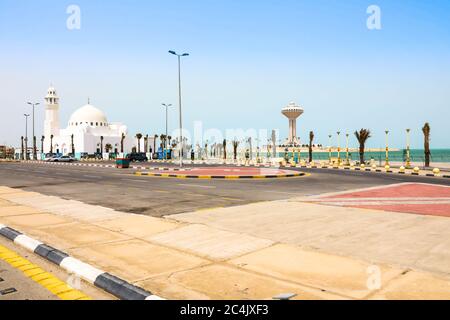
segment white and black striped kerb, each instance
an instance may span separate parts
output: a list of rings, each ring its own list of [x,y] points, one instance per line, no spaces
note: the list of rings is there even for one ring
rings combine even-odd
[[[24,248],[34,253],[59,266],[68,272],[76,275],[99,288],[123,300],[165,300],[160,297],[152,294],[144,289],[133,285],[121,279],[94,267],[81,261],[71,257],[66,253],[29,237],[16,230],[0,224],[0,235],[10,240]]]

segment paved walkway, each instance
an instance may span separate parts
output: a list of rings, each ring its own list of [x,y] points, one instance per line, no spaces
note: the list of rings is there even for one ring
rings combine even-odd
[[[450,218],[427,216],[353,208],[324,206],[305,202],[305,198],[259,203],[237,207],[180,214],[163,219],[131,214],[69,200],[0,186],[0,222],[65,251],[77,258],[112,273],[167,299],[269,299],[281,293],[290,292],[298,294],[298,299],[358,299],[381,298],[396,299],[411,298],[450,299],[450,256],[448,235],[450,230]]]

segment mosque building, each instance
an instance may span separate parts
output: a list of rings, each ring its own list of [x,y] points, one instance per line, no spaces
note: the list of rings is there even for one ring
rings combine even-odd
[[[59,110],[60,108],[58,95],[54,87],[50,87],[45,98],[44,148],[44,154],[50,153],[66,155],[71,154],[74,149],[75,153],[74,156],[79,159],[83,154],[128,153],[137,145],[134,135],[129,135],[127,127],[121,123],[115,123],[109,122],[105,114],[99,109],[89,103],[75,111],[71,116],[65,129],[60,128]]]

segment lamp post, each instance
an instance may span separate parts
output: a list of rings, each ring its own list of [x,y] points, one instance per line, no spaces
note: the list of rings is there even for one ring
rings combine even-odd
[[[406,129],[407,137],[407,141],[406,160],[406,167],[409,168],[411,167],[410,147],[410,133],[411,129]]]
[[[349,152],[349,136],[350,136],[347,132],[346,137],[346,165],[348,166],[350,165]]]
[[[35,106],[39,105],[41,103],[36,103],[28,102],[28,104],[32,106],[32,128],[33,146],[33,160],[36,160],[37,158],[36,142],[35,131]],[[42,153],[42,150],[41,151]]]
[[[337,133],[338,152],[338,165],[339,167],[341,163],[340,152],[341,152],[340,145],[340,136],[341,132],[339,130]]]
[[[327,137],[329,137],[329,164],[333,163],[332,162],[332,142],[331,138],[332,140],[332,136],[331,134]]]
[[[25,122],[26,126],[25,124],[25,160],[28,160],[28,148],[27,144],[28,140],[28,127],[27,122],[28,124],[28,117],[31,115],[29,114],[24,114],[26,122],[25,120]]]
[[[166,119],[165,128],[166,140],[168,136],[168,108],[172,106],[172,104],[168,104],[162,103],[162,106],[164,106],[166,111]],[[164,145],[165,151],[164,149],[165,155],[166,161],[167,159],[167,153],[166,148],[167,144],[165,141]]]
[[[181,87],[181,57],[185,57],[190,55],[188,53],[178,54],[174,51],[170,50],[169,53],[174,55],[177,56],[178,60],[178,69],[179,99],[179,123],[180,129],[179,136],[180,144],[179,151],[180,163],[180,167],[182,167],[183,166],[182,151],[183,146],[182,145],[183,141],[182,136],[182,108]]]
[[[386,154],[385,165],[388,166],[389,166],[389,148],[388,141],[389,143],[388,138],[389,130],[387,130],[385,131],[386,135]]]

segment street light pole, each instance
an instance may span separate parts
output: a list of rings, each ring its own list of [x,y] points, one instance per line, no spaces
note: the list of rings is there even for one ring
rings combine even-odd
[[[411,129],[406,129],[407,137],[407,152],[406,167],[409,168],[411,167],[411,163],[410,150],[410,133]]]
[[[341,153],[340,144],[340,136],[341,132],[339,130],[337,133],[338,150],[338,166],[342,165],[341,164],[340,151]]]
[[[27,126],[28,128],[27,122],[28,124],[28,117],[31,115],[27,114],[24,114],[26,122],[25,129],[25,160],[28,160],[28,148],[27,144],[28,140],[28,131]]]
[[[180,169],[183,165],[182,152],[183,145],[182,132],[182,108],[181,87],[181,57],[189,56],[189,54],[188,53],[178,54],[174,51],[169,51],[169,53],[174,55],[177,56],[178,60],[178,72],[179,92],[179,124],[180,128],[179,139],[180,146],[179,150],[180,164]]]
[[[32,127],[33,145],[33,159],[36,160],[37,158],[36,142],[35,131],[35,106],[39,105],[41,103],[34,103],[28,102],[28,104],[32,106]],[[42,153],[42,150],[41,151]]]
[[[349,152],[349,135],[347,132],[346,137],[346,165],[348,166],[350,165]]]
[[[330,133],[329,138],[329,164],[333,163],[332,162],[332,142],[331,138],[332,140],[332,136]]]
[[[164,106],[166,110],[166,131],[165,129],[166,136],[166,140],[167,142],[168,136],[168,108],[172,106],[172,104],[168,104],[162,103],[162,106]],[[164,150],[165,152],[165,157],[167,161],[167,152],[168,151]],[[165,143],[165,149],[167,149],[166,147],[166,141]]]
[[[385,165],[388,166],[389,166],[389,148],[388,141],[389,143],[388,138],[389,130],[387,130],[385,131],[386,135],[386,158]]]

